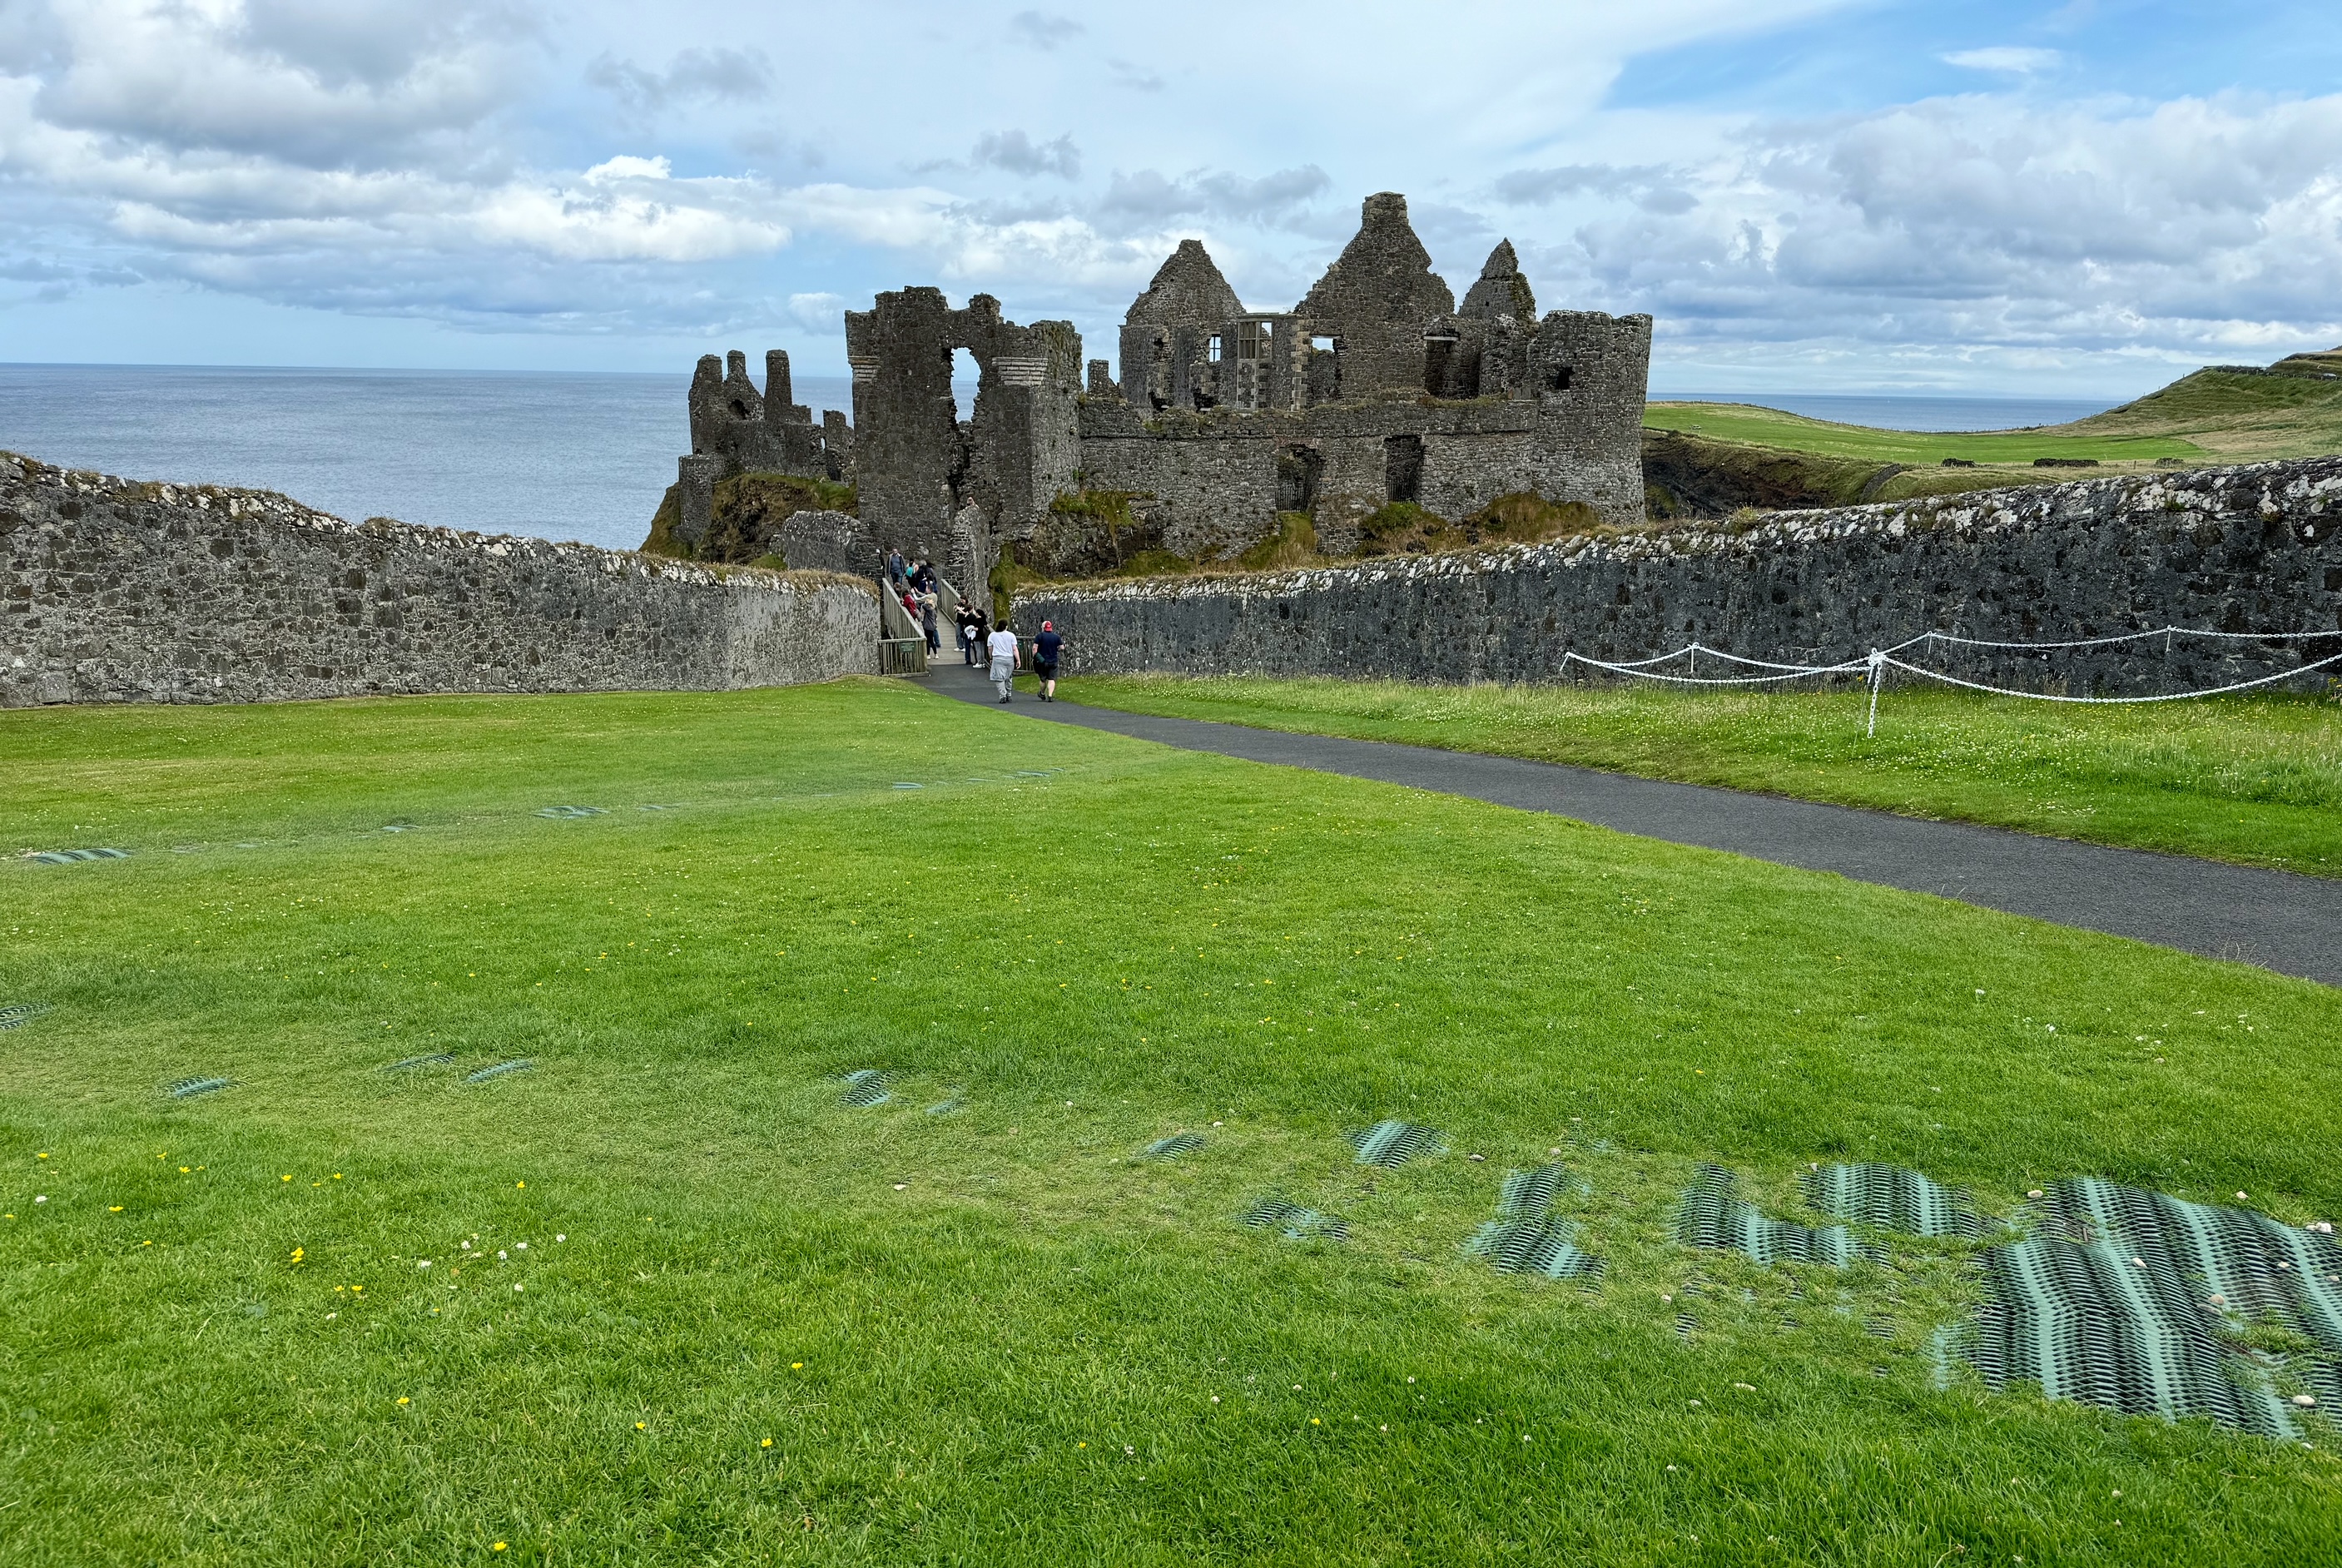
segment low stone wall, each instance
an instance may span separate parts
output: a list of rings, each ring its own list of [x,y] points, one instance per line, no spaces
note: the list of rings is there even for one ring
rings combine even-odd
[[[2342,457],[2113,479],[1773,515],[1738,532],[1720,523],[1611,534],[1467,554],[1383,559],[1354,566],[1271,574],[1155,579],[1034,587],[1016,602],[1020,631],[1050,618],[1066,636],[1069,672],[1339,675],[1446,682],[1549,680],[1588,672],[1564,664],[1568,653],[1615,663],[1651,657],[1696,640],[1748,656],[1804,664],[1840,660],[1932,630],[2030,644],[2173,625],[2230,632],[2327,632],[2310,643],[2190,638],[2064,651],[1930,648],[1904,656],[1974,680],[2080,694],[2130,694],[2205,687],[2288,670],[2342,651]]]
[[[249,702],[394,693],[727,689],[805,683],[875,671],[879,610],[872,586],[820,574],[712,568],[582,545],[411,526],[381,519],[354,524],[269,493],[133,482],[56,469],[0,453],[0,706],[108,702]]]

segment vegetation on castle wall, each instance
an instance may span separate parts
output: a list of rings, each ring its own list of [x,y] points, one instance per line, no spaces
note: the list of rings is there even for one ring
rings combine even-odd
[[[1276,514],[1276,531],[1238,555],[1236,564],[1246,571],[1266,571],[1288,569],[1313,564],[1323,559],[1313,521],[1307,512],[1286,511]]]
[[[800,511],[830,511],[858,514],[858,496],[854,485],[792,474],[749,471],[720,480],[715,488],[713,523],[708,535],[696,550],[674,535],[681,521],[680,485],[669,485],[654,516],[643,552],[672,557],[736,564],[761,564],[761,557],[776,554],[771,543],[784,521]]]
[[[648,535],[641,548],[641,553],[689,560],[693,554],[689,547],[674,537],[674,531],[680,521],[680,484],[671,484],[666,489],[652,520]]]

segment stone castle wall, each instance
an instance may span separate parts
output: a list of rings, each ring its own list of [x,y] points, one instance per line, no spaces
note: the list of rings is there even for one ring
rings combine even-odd
[[[1742,532],[1717,524],[1617,533],[1469,554],[1391,558],[1335,569],[1034,587],[1016,601],[1020,631],[1050,618],[1066,636],[1069,672],[1344,675],[1447,682],[1561,679],[1566,653],[1616,663],[1651,657],[1695,640],[1747,656],[1802,664],[1837,661],[1935,629],[1976,638],[2037,644],[2173,625],[2230,632],[2320,631],[2310,643],[2190,638],[2067,651],[1914,649],[1909,661],[2000,685],[2119,695],[2200,688],[2288,670],[2342,652],[2342,457],[2133,477],[1774,515]]]
[[[878,607],[870,588],[833,579],[745,569],[724,571],[587,546],[414,527],[381,519],[355,525],[268,493],[130,482],[63,471],[0,453],[0,706],[112,702],[250,702],[394,693],[727,689],[811,682],[876,670]]]

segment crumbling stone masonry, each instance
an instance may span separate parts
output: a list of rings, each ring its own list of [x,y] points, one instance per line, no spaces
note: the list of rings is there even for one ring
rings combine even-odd
[[[2160,475],[2115,477],[1885,504],[1777,514],[1743,531],[1720,524],[1593,535],[1475,554],[1405,557],[1340,569],[1089,584],[1038,589],[1016,601],[1020,624],[1049,618],[1066,634],[1071,672],[1273,674],[1526,682],[1587,675],[1563,660],[1568,652],[1613,663],[1648,658],[1692,642],[1784,664],[1833,662],[1933,630],[2012,643],[2064,642],[2171,625],[2226,632],[2322,632],[2315,640],[2187,639],[2054,651],[1932,647],[1911,661],[1995,685],[2081,694],[2145,694],[2253,680],[2342,653],[2342,457]]]
[[[1554,312],[1542,318],[1509,242],[1498,245],[1459,305],[1409,225],[1405,197],[1386,192],[1366,199],[1359,233],[1293,311],[1249,312],[1198,241],[1183,241],[1126,315],[1117,380],[1102,359],[1084,365],[1081,339],[1067,322],[1015,325],[986,295],[955,311],[936,288],[905,287],[846,317],[856,412],[850,434],[838,419],[818,429],[788,398],[786,356],[773,354],[761,400],[736,351],[726,372],[704,358],[691,394],[693,454],[682,460],[679,542],[706,537],[716,482],[746,467],[852,480],[859,490],[860,554],[872,564],[888,547],[947,563],[957,582],[984,582],[1001,551],[1035,539],[1057,498],[1079,491],[1121,494],[1145,545],[1196,560],[1230,558],[1277,531],[1279,513],[1306,513],[1326,542],[1356,539],[1357,520],[1396,501],[1459,519],[1509,494],[1586,504],[1603,524],[1626,526],[1644,520],[1639,436],[1652,329],[1648,316]],[[981,376],[972,417],[958,421],[950,388],[952,354],[965,347]]]
[[[0,708],[57,703],[265,701],[393,693],[729,689],[817,681],[876,670],[879,605],[866,584],[749,569],[725,571],[640,554],[375,521],[355,525],[269,493],[130,482],[56,469],[0,453]]]

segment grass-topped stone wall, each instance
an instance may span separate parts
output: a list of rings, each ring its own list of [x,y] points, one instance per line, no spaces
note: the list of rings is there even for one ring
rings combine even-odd
[[[879,610],[870,584],[836,574],[702,565],[575,544],[418,527],[381,518],[353,524],[271,493],[137,482],[59,469],[0,452],[0,708],[61,703],[268,701],[381,693],[648,689],[719,690],[825,680],[874,668]]]
[[[1336,675],[1444,681],[1554,679],[1569,673],[1566,654],[1615,662],[1652,657],[1696,640],[1748,656],[1797,663],[1841,660],[1933,630],[2019,644],[2085,638],[2167,625],[2236,633],[2337,631],[2342,614],[2342,457],[2180,473],[2135,474],[1978,494],[1628,530],[1586,529],[1552,542],[1408,554],[1342,566],[1036,586],[1018,597],[1019,619],[1056,623],[1076,672]],[[2278,673],[2342,651],[2342,640],[2277,642],[2182,638],[2172,647],[2060,650],[1931,648],[1933,664],[1996,684],[2117,694],[2200,688]]]

